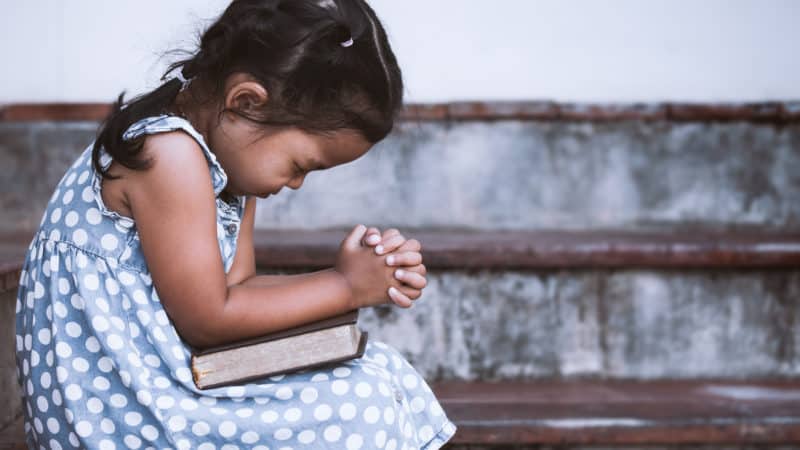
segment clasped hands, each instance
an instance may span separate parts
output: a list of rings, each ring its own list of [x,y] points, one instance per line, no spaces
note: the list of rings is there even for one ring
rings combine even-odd
[[[381,233],[377,227],[368,227],[361,241],[361,246],[373,247],[376,255],[387,255],[386,260],[387,265],[398,267],[394,274],[395,279],[399,282],[398,287],[389,287],[388,294],[391,300],[400,307],[409,308],[421,295],[421,291],[427,284],[425,267],[422,263],[421,246],[420,242],[415,239],[407,239],[395,228],[390,228]]]

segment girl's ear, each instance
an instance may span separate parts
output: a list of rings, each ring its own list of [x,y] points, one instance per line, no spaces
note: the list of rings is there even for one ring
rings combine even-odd
[[[243,81],[233,85],[226,94],[225,103],[225,107],[241,111],[251,111],[265,104],[268,99],[268,94],[266,90],[260,83],[253,81]]]

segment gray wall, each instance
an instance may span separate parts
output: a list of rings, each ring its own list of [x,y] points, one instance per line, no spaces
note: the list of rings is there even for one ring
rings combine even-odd
[[[300,190],[285,189],[275,198],[259,199],[257,227],[286,229],[349,228],[359,221],[376,226],[494,229],[559,229],[677,227],[698,223],[725,226],[761,226],[800,229],[800,124],[778,126],[747,123],[686,123],[625,121],[605,123],[567,122],[500,121],[496,122],[404,122],[386,139],[357,161],[325,171],[311,173]],[[54,187],[70,163],[94,138],[96,122],[0,122],[0,210],[4,211],[0,230],[35,228]]]
[[[22,413],[22,401],[17,374],[15,355],[16,344],[14,335],[15,325],[15,300],[16,290],[4,292],[0,292],[0,341],[5,344],[0,346],[0,397],[3,405],[0,409],[0,430],[11,422],[17,415]]]
[[[723,123],[618,121],[605,123],[500,121],[496,122],[402,122],[392,135],[360,160],[327,171],[310,173],[300,191],[285,189],[278,197],[259,200],[257,228],[348,228],[358,222],[381,227],[455,229],[512,229],[681,228],[697,224],[731,227],[800,228],[800,125],[780,126],[742,122]],[[362,325],[374,338],[395,345],[429,379],[497,379],[551,377],[618,377],[622,378],[800,376],[800,326],[797,321],[800,298],[800,270],[601,270],[522,271],[454,270],[431,272],[422,298],[409,310],[384,305],[364,312]],[[74,158],[94,138],[95,122],[0,122],[0,206],[3,212],[0,230],[36,227],[55,184]]]

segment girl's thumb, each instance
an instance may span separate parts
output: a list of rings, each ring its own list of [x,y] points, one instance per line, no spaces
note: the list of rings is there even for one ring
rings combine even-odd
[[[346,237],[342,243],[342,247],[351,250],[356,249],[360,247],[360,242],[366,232],[367,227],[361,224],[357,224],[353,229]]]

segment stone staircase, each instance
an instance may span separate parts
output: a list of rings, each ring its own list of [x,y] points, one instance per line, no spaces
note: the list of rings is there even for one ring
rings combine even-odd
[[[363,310],[359,324],[375,338],[396,346],[427,379],[460,430],[446,448],[517,448],[619,446],[705,446],[791,448],[800,444],[800,109],[794,104],[718,105],[559,105],[548,103],[471,104],[413,105],[391,136],[356,162],[308,176],[302,189],[259,201],[257,213],[256,258],[261,273],[291,273],[331,266],[338,241],[357,221],[384,229],[392,226],[421,241],[429,281],[422,297],[408,310],[384,306]],[[0,266],[5,293],[0,294],[2,332],[9,344],[2,355],[2,395],[10,408],[0,413],[0,448],[20,442],[22,427],[13,356],[14,271],[55,185],[74,156],[92,140],[103,105],[8,107],[0,113],[0,209]]]

